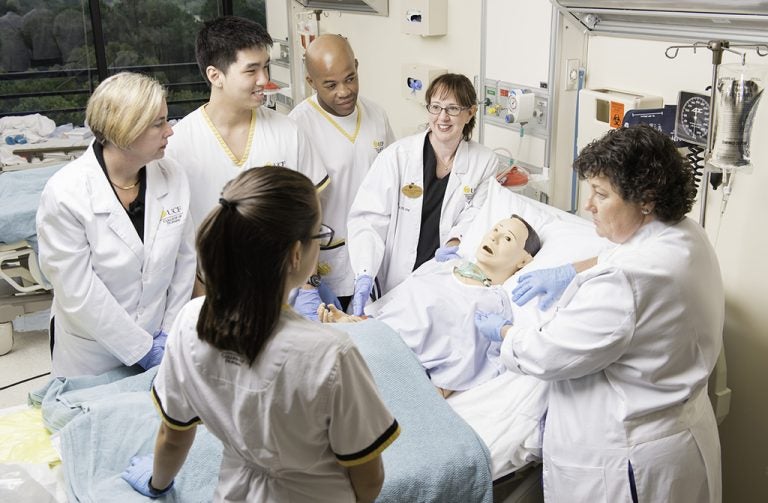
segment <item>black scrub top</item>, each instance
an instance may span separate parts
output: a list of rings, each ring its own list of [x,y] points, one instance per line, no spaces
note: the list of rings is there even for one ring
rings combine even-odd
[[[138,173],[140,185],[138,195],[129,205],[127,209],[121,205],[125,210],[138,235],[142,242],[144,241],[144,225],[145,207],[146,181],[146,170],[143,166]],[[94,142],[93,146],[95,155],[100,165],[105,176],[109,182],[115,196],[119,200],[117,193],[109,177],[103,155],[103,147],[99,142]]]
[[[414,270],[427,261],[434,257],[436,250],[440,247],[439,226],[443,201],[450,173],[439,180],[436,175],[437,161],[435,153],[429,141],[429,135],[425,135],[423,150],[423,173],[424,189],[422,205],[421,223],[416,258],[413,269]]]

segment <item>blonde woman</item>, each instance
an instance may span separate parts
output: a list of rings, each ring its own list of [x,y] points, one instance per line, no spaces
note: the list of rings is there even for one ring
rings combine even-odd
[[[138,364],[147,369],[160,363],[164,349],[165,335],[183,304],[190,298],[196,264],[193,241],[193,228],[188,214],[189,190],[185,175],[172,165],[159,165],[172,130],[167,121],[166,91],[156,80],[140,74],[120,73],[105,80],[96,88],[87,105],[86,119],[96,139],[82,156],[64,167],[49,180],[42,194],[37,216],[41,268],[54,287],[51,324],[52,372],[53,376],[95,375],[123,366]]]

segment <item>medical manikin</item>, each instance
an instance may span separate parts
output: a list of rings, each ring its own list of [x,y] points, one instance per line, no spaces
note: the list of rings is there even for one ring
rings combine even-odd
[[[376,302],[366,307],[366,314],[384,322],[398,332],[428,372],[433,383],[446,397],[454,391],[465,390],[478,385],[498,375],[505,368],[498,360],[500,343],[489,341],[475,331],[475,310],[511,315],[511,301],[502,284],[533,258],[540,248],[540,240],[535,231],[520,217],[514,215],[498,222],[483,238],[476,252],[476,262],[459,259],[443,263],[430,261],[411,274],[406,280]],[[333,306],[321,305],[318,315],[322,322],[356,322],[364,318],[344,314]]]

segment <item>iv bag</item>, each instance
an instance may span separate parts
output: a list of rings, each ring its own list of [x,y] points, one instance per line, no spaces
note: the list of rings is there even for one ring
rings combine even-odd
[[[765,86],[765,66],[730,64],[720,66],[715,92],[715,112],[713,126],[714,139],[711,152],[707,162],[717,168],[724,169],[751,168],[750,147],[750,138],[755,112]]]

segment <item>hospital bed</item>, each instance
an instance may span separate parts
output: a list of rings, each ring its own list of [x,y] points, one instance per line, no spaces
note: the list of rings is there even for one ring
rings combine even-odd
[[[473,389],[454,394],[445,401],[436,393],[415,358],[390,328],[374,319],[360,324],[338,325],[350,333],[370,367],[384,399],[401,424],[403,435],[382,454],[387,475],[380,501],[493,501],[516,502],[528,501],[526,490],[535,493],[539,485],[540,423],[546,404],[546,384],[524,376],[505,373]],[[64,487],[71,501],[143,501],[142,497],[132,492],[118,476],[132,454],[151,452],[159,419],[147,393],[154,371],[136,374],[136,369],[123,369],[112,375],[53,381],[33,398],[42,405],[43,421],[57,436],[63,461]],[[534,260],[523,271],[544,268],[593,256],[609,243],[596,236],[592,223],[521,196],[491,181],[490,197],[461,245],[465,257],[471,256],[485,231],[495,222],[514,213],[523,217],[539,232],[543,247]],[[167,501],[205,501],[213,491],[221,447],[202,427],[194,448],[196,453],[177,479],[176,494]],[[534,301],[514,312],[515,320],[534,322],[543,315]],[[503,487],[516,479],[521,487],[503,500],[499,496]],[[503,286],[511,290],[517,282],[514,276]]]
[[[55,165],[33,169],[0,172],[0,354],[7,352],[12,338],[12,321],[18,316],[45,309],[50,305],[51,287],[40,271],[37,258],[37,249],[35,218],[41,192],[48,178],[64,164],[60,162]]]

